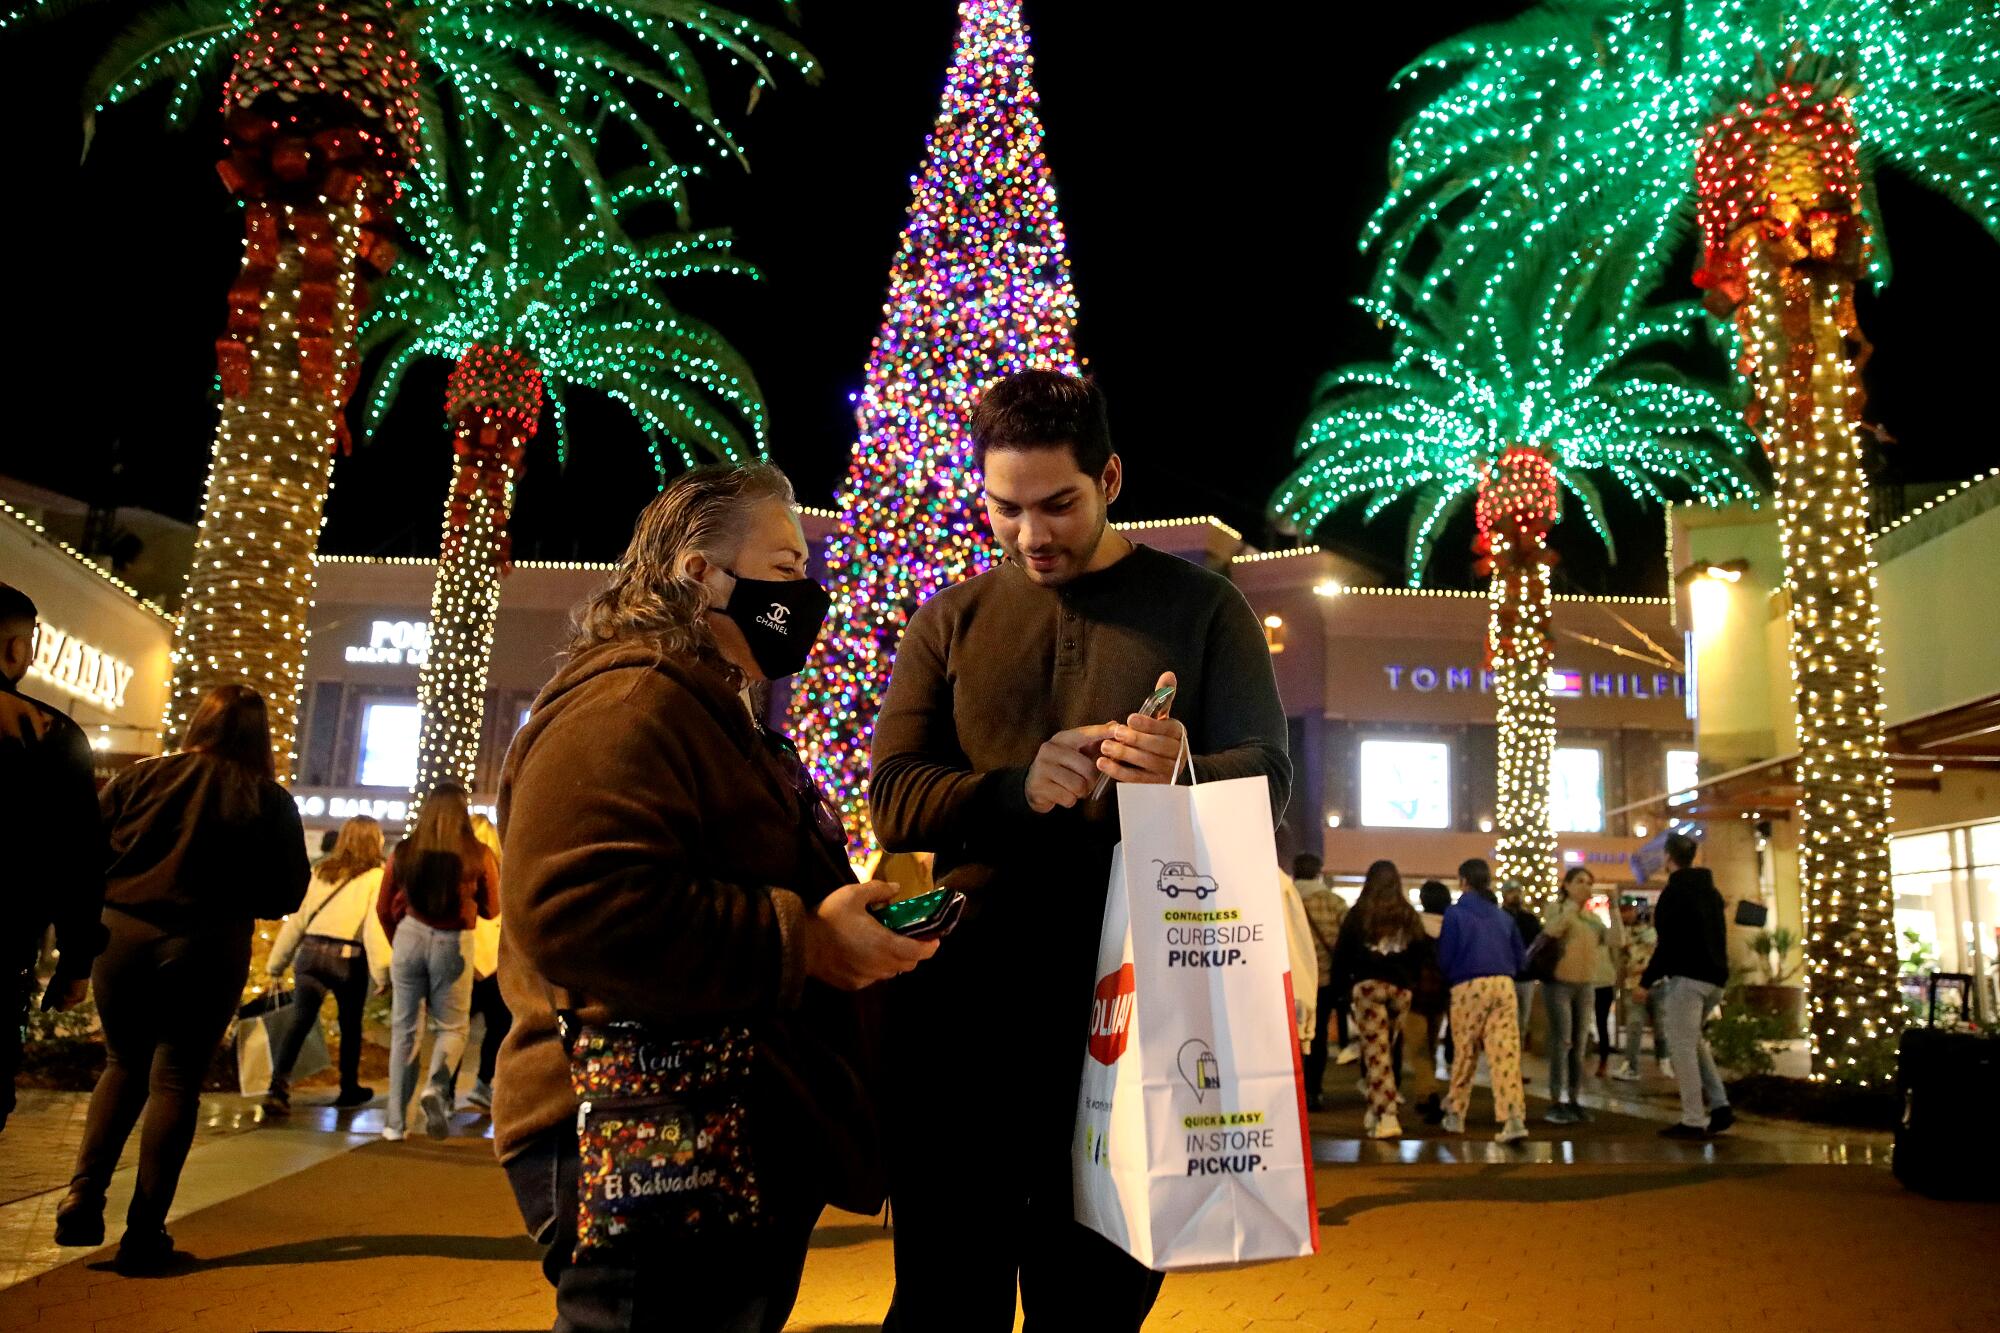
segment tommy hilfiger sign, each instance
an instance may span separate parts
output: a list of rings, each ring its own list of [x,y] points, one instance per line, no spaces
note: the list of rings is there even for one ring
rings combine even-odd
[[[1547,673],[1547,693],[1558,698],[1602,697],[1638,699],[1677,699],[1686,697],[1685,677],[1680,673],[1590,673],[1558,668]],[[1391,691],[1491,693],[1495,674],[1467,666],[1434,667],[1426,665],[1384,664],[1383,669]]]

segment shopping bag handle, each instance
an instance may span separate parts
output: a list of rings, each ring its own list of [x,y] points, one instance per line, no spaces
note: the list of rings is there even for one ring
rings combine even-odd
[[[1200,784],[1195,768],[1194,761],[1188,741],[1185,725],[1180,728],[1180,746],[1177,754],[1175,766],[1169,785],[1178,785],[1182,763],[1186,764],[1191,786]]]

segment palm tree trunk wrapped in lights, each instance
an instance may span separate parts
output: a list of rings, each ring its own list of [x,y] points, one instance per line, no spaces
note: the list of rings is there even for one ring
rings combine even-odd
[[[1559,517],[1559,480],[1547,456],[1532,448],[1509,448],[1488,467],[1475,503],[1481,571],[1491,575],[1487,657],[1494,679],[1497,736],[1496,883],[1520,887],[1533,902],[1548,898],[1558,881],[1557,847],[1550,816],[1549,782],[1556,732],[1555,708],[1546,683],[1553,664],[1551,570],[1558,557],[1547,545],[1549,531]]]
[[[413,826],[422,797],[441,780],[452,779],[471,790],[484,720],[484,701],[501,581],[510,564],[506,527],[524,447],[536,432],[544,398],[542,374],[531,353],[476,344],[464,351],[447,380],[446,410],[453,427],[454,472],[445,508],[443,537],[431,611],[432,636],[417,688],[421,720],[416,783],[408,817]]]
[[[1698,279],[1717,314],[1733,318],[1740,335],[1741,368],[1754,393],[1750,414],[1771,465],[1790,604],[1791,661],[1799,736],[1800,830],[1814,1075],[1866,1077],[1881,1040],[1898,1029],[1897,965],[1888,851],[1890,777],[1885,751],[1878,619],[1867,520],[1870,511],[1857,429],[1862,400],[1859,373],[1869,350],[1855,319],[1854,288],[1866,265],[1869,241],[1848,91],[1796,65],[1766,93],[1730,107],[1710,125],[1696,168],[1705,257]]]
[[[244,255],[217,350],[222,405],[194,561],[177,637],[167,728],[178,735],[201,696],[217,684],[242,681],[258,688],[269,701],[276,766],[287,775],[295,758],[296,702],[304,664],[316,547],[334,450],[347,442],[343,410],[358,367],[353,353],[363,265],[386,266],[389,246],[372,229],[416,147],[415,63],[398,39],[389,0],[364,0],[335,11],[301,0],[261,5],[242,43],[225,94],[228,155],[217,166],[226,186],[245,203]]]

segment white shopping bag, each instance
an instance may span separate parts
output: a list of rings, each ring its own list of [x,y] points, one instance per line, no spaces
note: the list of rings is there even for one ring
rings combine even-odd
[[[1190,786],[1120,785],[1118,795],[1123,841],[1114,854],[1073,1148],[1075,1217],[1157,1271],[1286,1258],[1318,1252],[1318,1230],[1299,1046],[1293,1032],[1293,998],[1267,781],[1261,777]]]
[[[234,1036],[240,1091],[244,1096],[262,1096],[269,1092],[274,1050],[282,1039],[286,1028],[300,1016],[295,991],[272,988],[242,1006],[238,1012]],[[316,1021],[306,1036],[290,1076],[293,1083],[328,1069],[331,1062],[324,1037]]]

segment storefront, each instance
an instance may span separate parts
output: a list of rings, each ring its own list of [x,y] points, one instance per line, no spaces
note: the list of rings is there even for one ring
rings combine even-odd
[[[1986,576],[2000,564],[2000,473],[1959,487],[1874,536],[1889,762],[1894,782],[1891,866],[1899,947],[1907,973],[1966,972],[1985,979],[1981,1000],[1991,1007],[1996,963],[2000,963],[2000,621]],[[1710,862],[1729,896],[1762,898],[1776,910],[1775,924],[1800,933],[1802,916],[1797,867],[1797,749],[1787,652],[1789,608],[1774,523],[1768,511],[1736,507],[1718,511],[1678,511],[1674,537],[1683,608],[1695,647],[1698,771],[1695,782],[1671,783],[1638,812],[1702,818],[1710,834]]]
[[[171,664],[173,619],[161,606],[141,598],[131,587],[52,535],[24,511],[0,500],[0,577],[24,591],[37,605],[40,626],[35,658],[22,685],[23,691],[68,713],[89,736],[101,770],[111,770],[160,751],[159,730],[164,711]]]

